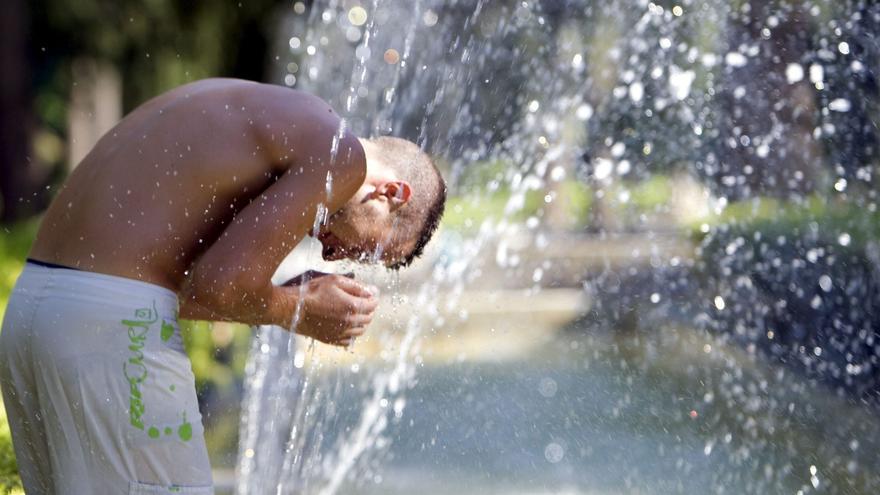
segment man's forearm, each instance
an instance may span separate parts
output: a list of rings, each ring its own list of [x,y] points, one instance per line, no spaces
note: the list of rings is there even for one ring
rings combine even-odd
[[[230,321],[228,318],[199,304],[191,299],[184,299],[180,301],[179,314],[180,319],[211,321]]]
[[[218,321],[232,321],[252,325],[275,325],[288,328],[299,300],[299,291],[292,287],[282,287],[271,285],[256,293],[249,293],[242,291],[224,291],[225,297],[199,297],[199,292],[191,289],[186,291],[180,302],[179,317],[184,319]]]

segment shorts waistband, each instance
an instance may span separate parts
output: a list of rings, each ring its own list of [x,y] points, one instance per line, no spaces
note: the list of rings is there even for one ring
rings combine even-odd
[[[155,299],[158,304],[170,307],[176,307],[178,302],[177,294],[167,288],[151,283],[118,276],[93,272],[35,260],[28,259],[18,281],[25,285],[29,285],[29,281],[42,285],[50,279],[55,291],[61,291],[73,297],[77,292],[85,296],[98,296],[108,298],[108,303],[122,302],[129,297],[138,297],[143,296]]]
[[[80,269],[54,263],[42,261],[31,258],[27,258],[25,262],[31,264],[36,265],[47,268],[69,269],[70,270],[82,271]]]

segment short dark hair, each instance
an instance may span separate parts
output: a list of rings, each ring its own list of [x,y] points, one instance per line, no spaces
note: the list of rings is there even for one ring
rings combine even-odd
[[[400,138],[385,136],[370,140],[383,149],[383,161],[402,179],[407,181],[413,189],[413,197],[406,205],[398,210],[399,218],[414,223],[421,222],[414,248],[405,256],[387,268],[398,270],[411,264],[414,259],[422,255],[426,246],[437,229],[445,209],[447,189],[445,182],[433,161],[418,145]]]

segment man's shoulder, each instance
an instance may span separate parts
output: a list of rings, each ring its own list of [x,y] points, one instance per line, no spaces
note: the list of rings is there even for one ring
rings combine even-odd
[[[193,82],[180,87],[180,89],[190,88],[196,91],[207,90],[219,93],[229,93],[246,98],[254,103],[262,103],[274,108],[284,107],[286,103],[294,103],[319,108],[324,111],[332,110],[329,104],[319,97],[310,93],[275,84],[232,78],[209,78]]]
[[[191,99],[194,95],[206,96],[210,98],[233,99],[268,110],[290,108],[292,104],[305,110],[332,112],[332,108],[322,99],[310,93],[279,85],[235,78],[206,78],[181,85],[164,94],[175,99]]]
[[[309,160],[327,153],[343,159],[334,160],[336,167],[351,165],[360,176],[367,163],[359,139],[345,125],[342,119],[327,102],[315,95],[283,86],[237,79],[213,78],[190,83],[194,90],[207,89],[213,92],[211,97],[234,102],[251,125],[253,136],[259,140],[263,149],[270,153],[271,163],[289,165],[296,157]],[[317,164],[326,160],[316,160]]]

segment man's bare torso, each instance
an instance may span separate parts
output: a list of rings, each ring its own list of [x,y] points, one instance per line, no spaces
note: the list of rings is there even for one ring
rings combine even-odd
[[[338,118],[328,106],[313,96],[279,87],[234,80],[212,79],[183,86],[141,105],[104,136],[74,171],[45,215],[30,255],[36,259],[82,269],[151,282],[178,291],[193,261],[216,241],[237,214],[293,166],[301,167],[329,149],[331,136],[325,130],[338,124]]]

